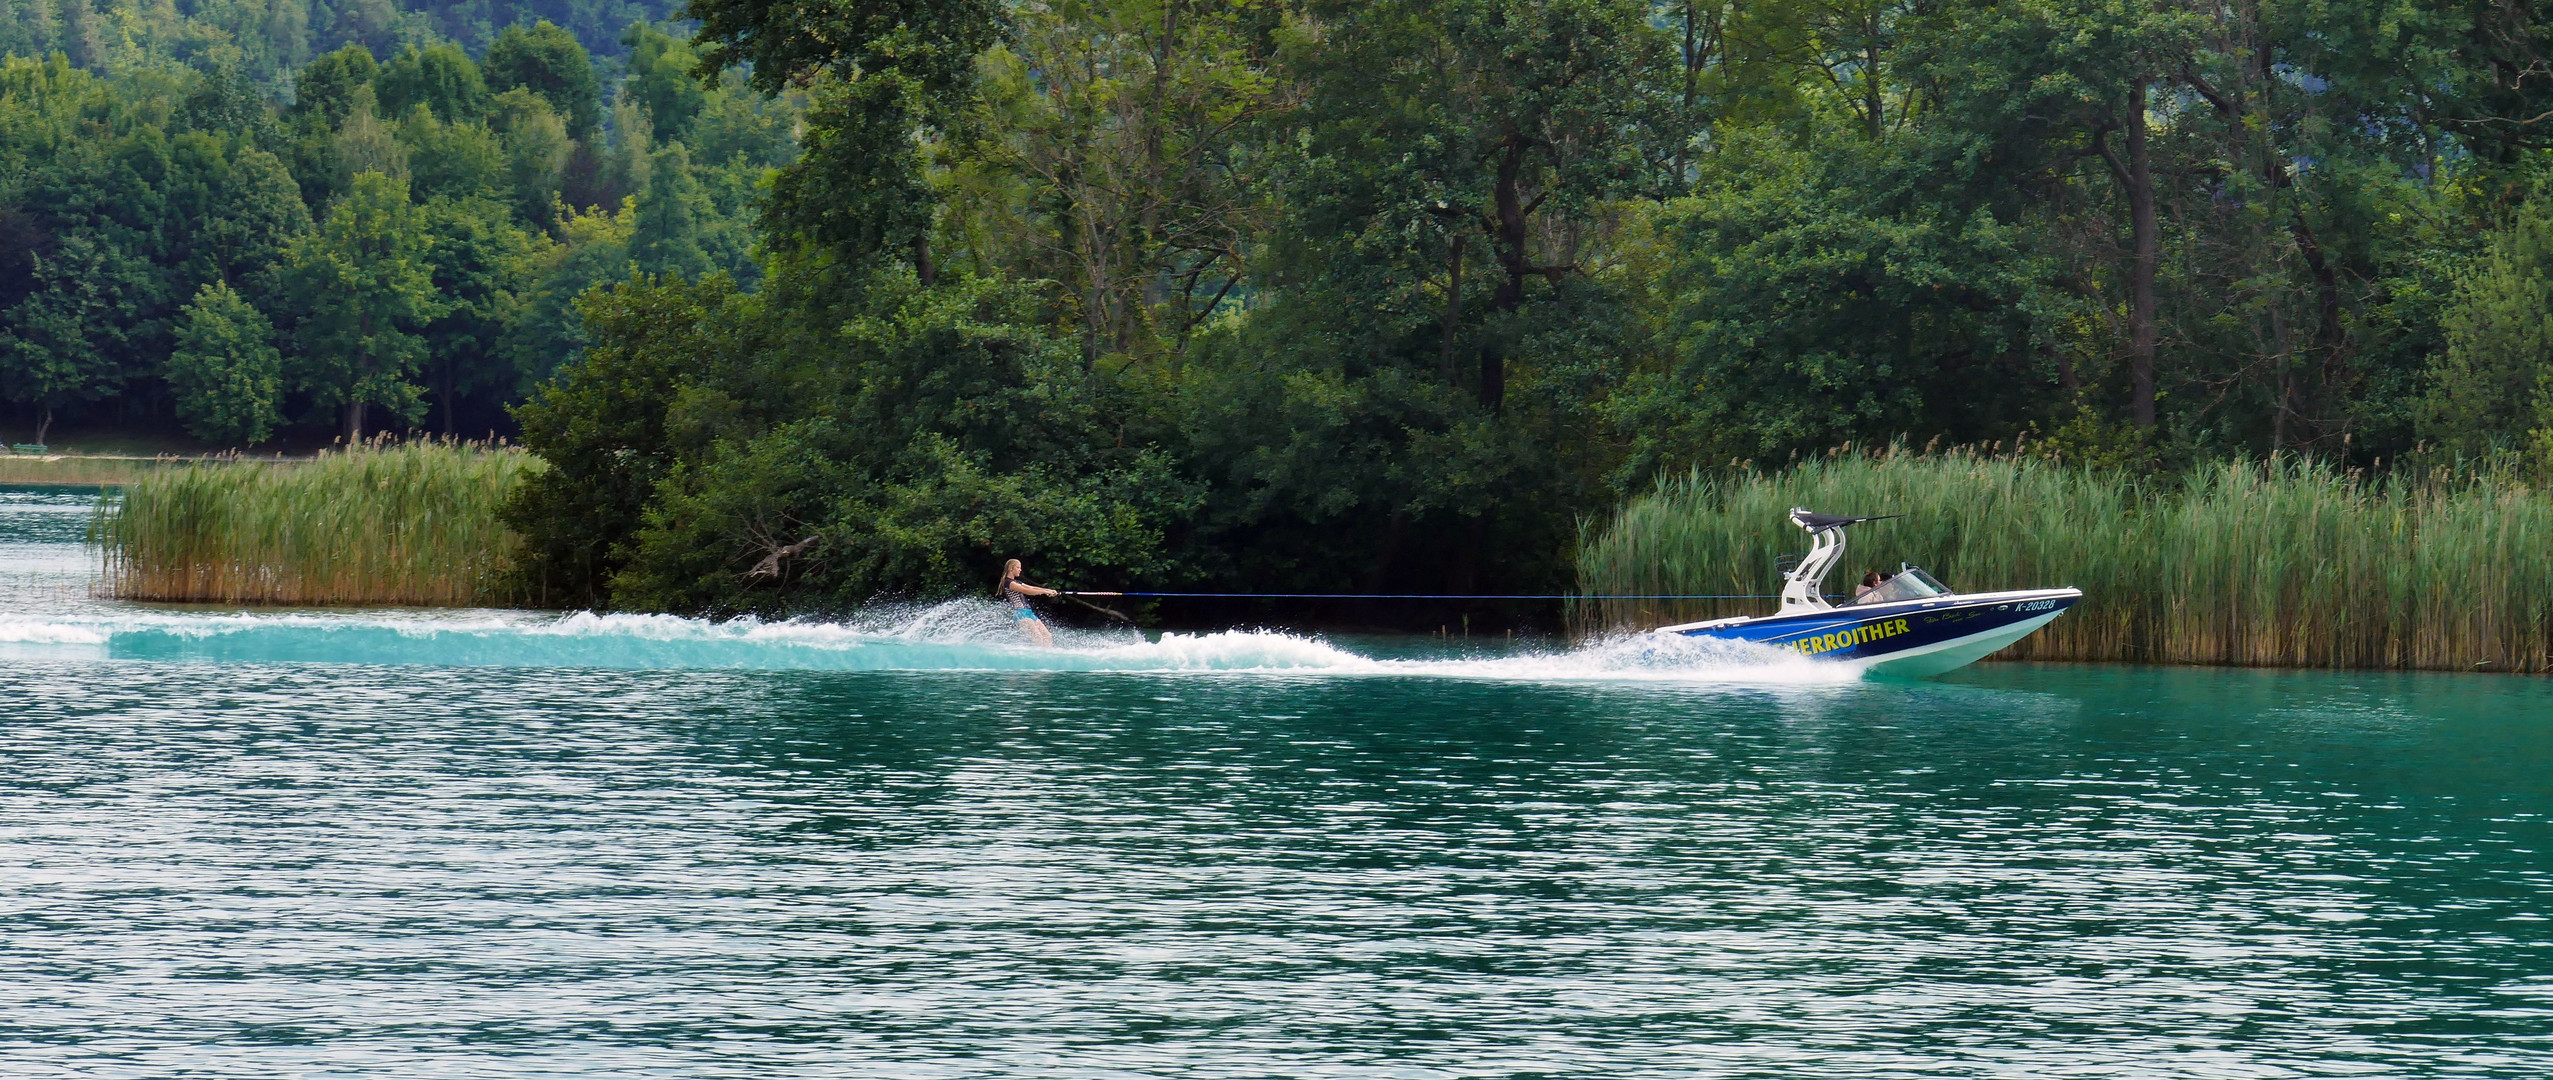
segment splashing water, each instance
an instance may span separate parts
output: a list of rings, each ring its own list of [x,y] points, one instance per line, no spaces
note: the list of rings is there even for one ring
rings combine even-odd
[[[1556,681],[1683,681],[1761,683],[1852,682],[1855,672],[1781,650],[1708,640],[1637,635],[1566,648],[1414,647],[1410,641],[1345,643],[1314,635],[1264,630],[1146,635],[1133,630],[1056,630],[1053,649],[1025,642],[1004,608],[986,600],[876,604],[843,621],[741,619],[716,622],[675,616],[480,610],[238,610],[139,605],[95,600],[96,559],[83,545],[94,493],[0,488],[0,657],[259,663],[326,663],[455,667],[670,670],[1226,672]]]
[[[1550,680],[1847,681],[1852,674],[1778,650],[1709,640],[1632,636],[1574,649],[1415,659],[1376,658],[1317,636],[1262,630],[1159,634],[1058,629],[1054,649],[1022,641],[1001,606],[975,599],[924,605],[883,605],[842,622],[735,620],[719,622],[662,615],[576,613],[564,617],[505,611],[240,613],[151,610],[0,615],[0,655],[194,661],[647,669],[1251,672]]]

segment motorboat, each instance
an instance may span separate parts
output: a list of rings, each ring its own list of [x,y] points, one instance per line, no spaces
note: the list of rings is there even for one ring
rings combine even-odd
[[[1870,674],[1917,678],[1934,676],[1968,665],[2029,635],[2077,603],[2083,594],[2074,587],[1976,593],[1957,593],[1917,565],[1903,563],[1895,574],[1839,605],[1821,592],[1824,578],[1846,552],[1846,528],[1892,515],[1854,517],[1820,514],[1794,507],[1788,518],[1810,534],[1811,548],[1784,571],[1780,608],[1772,615],[1720,619],[1658,628],[1655,633],[1746,642],[1793,650],[1819,660],[1852,664]]]

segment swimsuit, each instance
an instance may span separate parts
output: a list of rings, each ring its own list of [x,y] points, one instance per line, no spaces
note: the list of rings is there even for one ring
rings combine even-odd
[[[1004,600],[1010,605],[1012,618],[1017,622],[1037,621],[1039,617],[1029,604],[1026,597],[1012,588],[1012,582],[1007,580],[1002,583],[1001,590]]]

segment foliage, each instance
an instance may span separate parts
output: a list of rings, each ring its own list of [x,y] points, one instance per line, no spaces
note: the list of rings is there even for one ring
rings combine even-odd
[[[164,37],[109,48],[93,72],[67,58],[0,59],[0,419],[43,435],[57,414],[80,425],[160,425],[298,439],[347,426],[348,380],[372,379],[365,401],[391,407],[392,423],[421,421],[445,432],[511,429],[505,410],[583,345],[571,304],[576,291],[627,274],[628,237],[596,244],[580,221],[620,216],[633,196],[650,207],[649,267],[694,275],[725,267],[747,284],[759,280],[749,220],[762,176],[794,155],[795,97],[763,99],[732,73],[671,95],[694,109],[681,131],[717,148],[714,160],[650,139],[643,113],[622,131],[596,125],[577,136],[557,107],[604,93],[580,43],[533,24],[510,37],[496,93],[478,62],[456,43],[396,35],[395,49],[366,38],[280,69],[260,69],[227,51],[179,55]],[[285,373],[270,402],[281,424],[194,423],[198,364],[170,364],[187,302],[220,282],[274,326]],[[310,238],[289,267],[285,253],[333,206],[357,201],[356,180],[367,173],[405,183],[419,233],[397,250],[344,252],[321,274]],[[415,314],[395,316],[388,328],[344,329],[361,311],[354,294],[311,294],[316,283],[364,276],[404,280],[397,264],[423,257],[432,281]],[[689,47],[661,31],[645,29],[654,79],[688,79]],[[344,357],[357,354],[378,377],[349,375]],[[620,107],[636,111],[636,83]]]
[[[317,56],[351,44],[385,61],[405,50],[447,46],[474,56],[485,54],[503,29],[548,18],[598,55],[614,58],[626,50],[619,34],[632,22],[655,23],[677,16],[679,0],[416,0],[396,4],[378,0],[344,0],[315,4],[302,0],[218,0],[172,5],[133,0],[93,0],[75,5],[49,0],[13,0],[0,6],[0,54],[39,58],[61,51],[72,64],[95,71],[115,70],[160,59],[208,67],[227,64],[256,85],[273,88],[289,85],[292,73]]]
[[[2534,198],[2523,206],[2509,227],[2495,235],[2483,257],[2458,284],[2453,304],[2442,317],[2447,347],[2433,358],[2424,426],[2434,438],[2467,455],[2488,454],[2528,429],[2540,411],[2553,406],[2539,388],[2553,375],[2553,203]]]
[[[575,37],[546,19],[527,27],[519,23],[504,30],[490,47],[483,64],[487,87],[498,92],[520,88],[541,96],[565,121],[570,135],[581,139],[591,135],[600,119],[600,86],[589,55]]]
[[[656,153],[651,159],[648,185],[635,204],[635,226],[631,249],[632,263],[642,272],[697,279],[711,268],[710,260],[701,243],[700,219],[706,211],[686,148],[677,142]]]
[[[107,397],[119,387],[123,374],[120,358],[130,337],[123,331],[139,322],[137,309],[154,291],[146,268],[90,237],[76,234],[59,237],[49,252],[28,252],[30,295],[10,309],[0,328],[0,393],[37,405],[41,411],[33,440],[44,443],[55,411],[70,403]]]
[[[650,119],[652,140],[662,143],[683,141],[708,102],[709,94],[692,72],[701,62],[688,42],[642,23],[633,23],[623,34],[620,41],[630,48],[629,78],[621,90],[621,98],[635,103]]]
[[[586,602],[607,594],[622,606],[734,612],[850,607],[882,591],[944,591],[975,584],[988,560],[1011,554],[1064,574],[1164,572],[1166,530],[1195,504],[1192,490],[1159,452],[1116,445],[1109,400],[1083,378],[1071,344],[1021,321],[1022,291],[994,282],[962,278],[926,289],[902,268],[860,269],[816,258],[784,262],[761,292],[743,295],[716,277],[701,285],[633,280],[585,300],[599,344],[524,413],[527,444],[556,467],[517,501],[509,518],[526,535],[536,589]],[[810,321],[841,326],[840,334],[807,334]]]
[[[331,129],[345,121],[356,109],[356,92],[370,87],[381,71],[370,50],[357,45],[348,45],[317,58],[297,73],[294,78],[293,111],[297,117],[310,118]]]
[[[1725,149],[1734,167],[1710,177],[1695,196],[1668,204],[1652,223],[1674,255],[1661,280],[1671,336],[1661,365],[1635,374],[1608,409],[1634,454],[1624,473],[1632,481],[1677,463],[1769,458],[1792,450],[1916,432],[1974,441],[2017,430],[2034,416],[2029,388],[2051,381],[2046,357],[2033,347],[2031,314],[2054,301],[2041,295],[2044,272],[2022,238],[1982,207],[1931,198],[1923,175],[1851,138],[1811,153],[1775,143]]]
[[[601,341],[517,410],[526,441],[551,467],[524,485],[502,509],[507,523],[526,539],[522,557],[523,593],[543,605],[599,607],[607,599],[613,577],[632,559],[634,538],[650,499],[675,462],[668,415],[696,356],[690,351],[706,312],[729,298],[727,283],[714,279],[694,285],[677,281],[597,292],[583,304],[586,323]]]
[[[358,441],[366,434],[366,409],[378,404],[400,419],[413,422],[421,411],[421,389],[411,381],[422,369],[429,350],[419,331],[450,308],[434,287],[428,256],[432,241],[424,214],[408,201],[405,183],[375,172],[358,175],[318,229],[300,236],[286,253],[281,273],[296,316],[295,381],[311,389],[314,406],[342,410],[347,443]]]
[[[274,344],[275,332],[266,317],[225,283],[216,281],[203,287],[182,313],[166,373],[178,413],[190,432],[208,441],[247,444],[262,442],[283,422],[278,407],[282,394],[282,359]]]
[[[520,398],[523,429],[562,463],[513,504],[548,602],[784,612],[974,582],[996,550],[1028,553],[1090,578],[1145,572],[1166,584],[1291,591],[1535,592],[1566,581],[1577,521],[1698,465],[1730,473],[1844,445],[2023,442],[2043,461],[2172,479],[2214,462],[2292,455],[2340,469],[2414,472],[2454,458],[2553,473],[2553,402],[2542,354],[2547,83],[2553,17],[2528,5],[1895,0],[1640,3],[1629,0],[852,0],[820,6],[698,0],[695,37],[647,2],[450,6],[220,4],[180,10],[115,0],[63,8],[0,46],[65,52],[0,68],[0,336],[9,420],[145,421],[174,414],[168,359],[183,304],[217,280],[275,322],[285,361],[280,413],[306,437],[350,400],[450,431],[499,430]],[[315,273],[341,208],[369,200],[403,240]],[[405,178],[404,211],[373,188]]]
[[[439,431],[448,437],[457,433],[460,413],[479,402],[483,416],[520,397],[521,387],[531,381],[508,350],[507,335],[526,322],[537,275],[556,246],[546,236],[520,228],[501,204],[483,198],[457,199],[437,197],[421,207],[428,244],[423,256],[433,291],[442,302],[441,311],[421,328],[427,351],[424,369],[430,399],[438,404]]]
[[[489,91],[480,69],[460,48],[447,43],[421,49],[407,48],[382,68],[374,80],[380,102],[387,115],[406,115],[413,107],[424,106],[442,123],[453,124],[483,119],[487,110]]]
[[[805,154],[773,181],[763,223],[773,266],[826,264],[855,281],[899,264],[924,291],[1025,282],[1035,302],[1002,304],[1004,324],[1069,339],[1078,357],[1036,385],[1093,402],[1116,444],[1160,457],[1197,507],[1163,526],[1158,562],[1191,582],[1285,589],[1535,590],[1561,581],[1577,516],[1703,461],[1734,469],[1847,443],[2037,438],[2042,459],[2136,470],[2282,452],[2367,464],[2401,460],[2450,413],[2408,404],[2449,391],[2484,291],[2466,264],[2525,198],[2526,138],[2486,129],[2519,99],[2442,58],[2480,32],[2496,62],[2526,63],[2505,13],[2384,21],[2303,4],[2214,9],[2050,3],[1647,5],[1584,0],[1262,5],[1093,0],[1003,10],[917,1],[807,9],[704,3],[697,54],[713,65],[749,61],[758,86],[811,89]],[[584,595],[670,608],[777,610],[844,599],[838,583],[805,569],[753,574],[769,554],[819,537],[843,500],[907,466],[965,489],[971,468],[915,442],[870,443],[845,432],[843,413],[759,404],[722,365],[802,388],[758,356],[823,351],[852,300],[784,287],[753,300],[754,330],[704,308],[702,337],[663,361],[668,424],[704,409],[740,424],[693,447],[650,451],[652,494],[621,506]],[[889,588],[927,587],[950,532],[876,527],[911,548],[863,546]],[[2512,358],[2489,369],[2505,409],[2476,421],[2502,447],[2533,437],[2535,367]],[[652,181],[641,193],[642,267],[698,266],[661,254],[684,221]],[[2517,265],[2503,307],[2520,320],[2539,269]],[[660,71],[674,44],[632,31],[633,55]],[[688,132],[656,115],[651,134],[699,139],[706,108]],[[696,115],[655,81],[663,113]]]

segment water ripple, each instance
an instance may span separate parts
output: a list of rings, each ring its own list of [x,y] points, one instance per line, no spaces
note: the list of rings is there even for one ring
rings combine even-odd
[[[1206,681],[1108,674],[656,673],[57,661],[10,669],[0,788],[0,1045],[23,1075],[835,1076],[2095,1075],[2541,1075],[2553,1062],[2553,959],[2546,912],[2544,738],[2496,707],[2544,704],[2515,680],[2403,680],[2380,702],[2316,676],[1995,668],[1977,685],[1679,689],[1515,685],[1422,679]],[[2322,689],[2318,710],[2223,718],[2228,696],[2294,702]]]
[[[1638,658],[1322,658],[1332,671],[1261,662],[1147,670],[670,670],[503,653],[544,637],[662,638],[681,650],[761,633],[799,651],[824,632],[661,624],[581,629],[503,613],[245,616],[116,607],[77,590],[62,505],[0,498],[0,573],[53,584],[29,594],[0,579],[0,629],[16,626],[0,689],[0,1058],[10,1076],[825,1077],[2022,1077],[2544,1076],[2553,1073],[2553,694],[2539,680],[2002,665],[1934,685],[1657,675]],[[910,646],[970,647],[963,611],[902,623]],[[240,625],[267,636],[264,656],[206,651]],[[354,640],[361,647],[312,658],[281,646]],[[13,542],[54,562],[6,563]],[[120,653],[115,634],[159,633]]]

